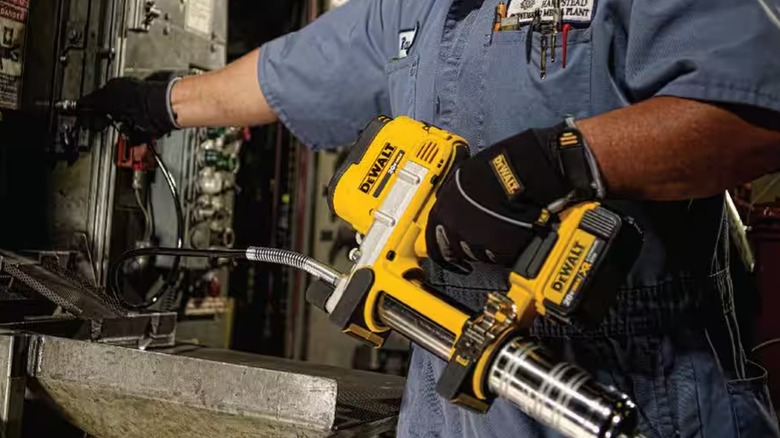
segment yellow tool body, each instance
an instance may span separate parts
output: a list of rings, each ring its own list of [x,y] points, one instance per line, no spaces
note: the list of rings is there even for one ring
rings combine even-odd
[[[355,269],[370,268],[376,277],[364,310],[365,327],[376,334],[388,330],[375,316],[370,303],[375,303],[380,293],[391,291],[391,295],[409,307],[432,309],[438,324],[457,335],[468,317],[426,290],[419,279],[421,274],[420,260],[425,257],[424,229],[430,209],[435,201],[435,191],[453,166],[458,150],[465,157],[469,153],[465,140],[434,127],[403,117],[393,120],[380,118],[365,130],[354,150],[362,155],[359,160],[351,161],[341,174],[334,177],[335,184],[331,183],[332,208],[336,215],[352,225],[360,235],[371,236],[372,228],[387,230],[382,248],[378,248],[374,257],[364,251],[365,260],[356,262]],[[394,191],[396,180],[405,178],[409,180],[409,189],[398,187]],[[415,174],[402,175],[402,169],[414,168]],[[381,207],[386,203],[390,204],[386,210]],[[417,280],[408,278],[417,274]]]
[[[582,203],[567,209],[551,221],[549,232],[541,234],[523,254],[514,268],[507,271],[510,287],[508,291],[491,294],[483,313],[475,315],[447,299],[426,283],[421,263],[427,256],[424,234],[429,213],[436,200],[436,192],[457,164],[468,157],[468,145],[464,139],[433,126],[404,117],[393,119],[381,116],[365,129],[348,157],[331,182],[329,189],[329,204],[335,214],[353,226],[360,236],[359,247],[352,257],[354,267],[334,290],[315,285],[307,293],[308,300],[326,310],[333,321],[346,333],[380,348],[392,328],[449,362],[438,388],[440,394],[459,404],[480,411],[487,410],[496,391],[491,391],[490,382],[501,380],[494,361],[509,348],[528,348],[527,355],[537,354],[536,349],[514,341],[517,345],[504,347],[538,316],[548,316],[562,324],[575,320],[596,321],[606,309],[616,288],[620,270],[606,262],[612,245],[616,244],[621,231],[620,217],[595,202]],[[516,403],[532,415],[536,405]],[[599,436],[574,433],[570,436]],[[548,405],[557,403],[551,395]],[[515,398],[524,399],[522,390]]]

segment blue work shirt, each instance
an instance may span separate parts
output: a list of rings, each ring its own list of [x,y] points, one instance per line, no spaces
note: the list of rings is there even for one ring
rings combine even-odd
[[[527,129],[554,126],[570,115],[580,119],[598,115],[658,96],[673,96],[706,101],[745,104],[780,112],[780,29],[775,28],[756,0],[561,0],[566,20],[572,26],[566,38],[566,68],[562,68],[563,35],[558,33],[555,63],[547,52],[546,77],[541,78],[540,34],[522,26],[519,30],[492,32],[497,0],[352,0],[303,29],[263,45],[257,74],[263,93],[283,123],[310,148],[326,148],[349,144],[369,121],[380,114],[412,116],[466,137],[474,152]],[[608,202],[636,219],[645,231],[645,242],[638,262],[618,293],[619,301],[600,328],[560,327],[539,320],[532,333],[568,360],[574,361],[595,373],[596,377],[627,392],[640,406],[640,429],[648,436],[737,436],[776,436],[777,431],[764,386],[765,373],[746,360],[734,314],[728,243],[721,197],[684,202]],[[399,429],[399,436],[556,436],[499,400],[487,415],[470,414],[447,403],[435,394],[435,382],[444,364],[419,348],[414,351]],[[477,310],[487,290],[507,288],[501,270],[483,265],[467,278],[433,268],[430,280],[451,297]],[[550,6],[552,0],[516,0],[510,9],[526,11]]]

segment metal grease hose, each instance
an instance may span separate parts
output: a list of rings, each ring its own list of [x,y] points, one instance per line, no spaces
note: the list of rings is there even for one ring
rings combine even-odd
[[[139,310],[136,305],[127,302],[122,295],[119,285],[120,266],[127,260],[142,256],[159,255],[164,255],[182,257],[195,257],[216,258],[245,259],[251,261],[284,265],[302,270],[334,286],[338,284],[343,275],[329,266],[305,255],[284,249],[261,247],[250,247],[246,249],[230,249],[226,250],[206,249],[192,249],[152,247],[131,250],[124,253],[110,266],[109,277],[112,281],[111,288],[114,295],[124,307],[134,310]]]
[[[291,267],[302,270],[324,281],[333,286],[337,286],[343,275],[331,267],[312,258],[299,253],[283,249],[262,247],[249,247],[246,251],[246,258],[251,261],[263,262],[290,266]]]

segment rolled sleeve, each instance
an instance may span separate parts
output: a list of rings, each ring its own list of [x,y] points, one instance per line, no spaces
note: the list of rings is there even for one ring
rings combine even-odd
[[[655,96],[669,95],[700,100],[744,104],[780,111],[780,31],[765,13],[758,0],[643,0],[632,3],[626,64],[626,80],[632,100],[639,101]]]
[[[308,146],[315,149],[335,147],[354,141],[359,131],[373,118],[390,110],[390,106],[384,68],[392,55],[393,37],[392,30],[401,12],[401,0],[352,0],[346,4],[324,15],[300,31],[283,36],[262,46],[258,69],[259,84],[270,106],[292,133]]]

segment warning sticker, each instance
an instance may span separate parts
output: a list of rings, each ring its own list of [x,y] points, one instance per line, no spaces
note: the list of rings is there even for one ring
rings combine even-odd
[[[27,0],[1,0],[0,5],[0,108],[11,109],[18,109],[19,104],[23,66],[23,53],[28,4]]]
[[[15,6],[23,10],[26,12],[28,10],[29,6],[29,1],[27,0],[4,0],[0,2],[0,3]]]
[[[552,21],[555,14],[556,3],[559,3],[563,22],[576,23],[590,23],[592,19],[595,4],[595,0],[511,0],[507,10],[507,17],[517,16],[520,23],[525,23],[533,20],[534,10],[541,10],[542,21],[547,22]]]
[[[213,10],[213,0],[188,0],[186,9],[185,20],[185,28],[189,31],[206,35],[210,35],[212,30]]]

